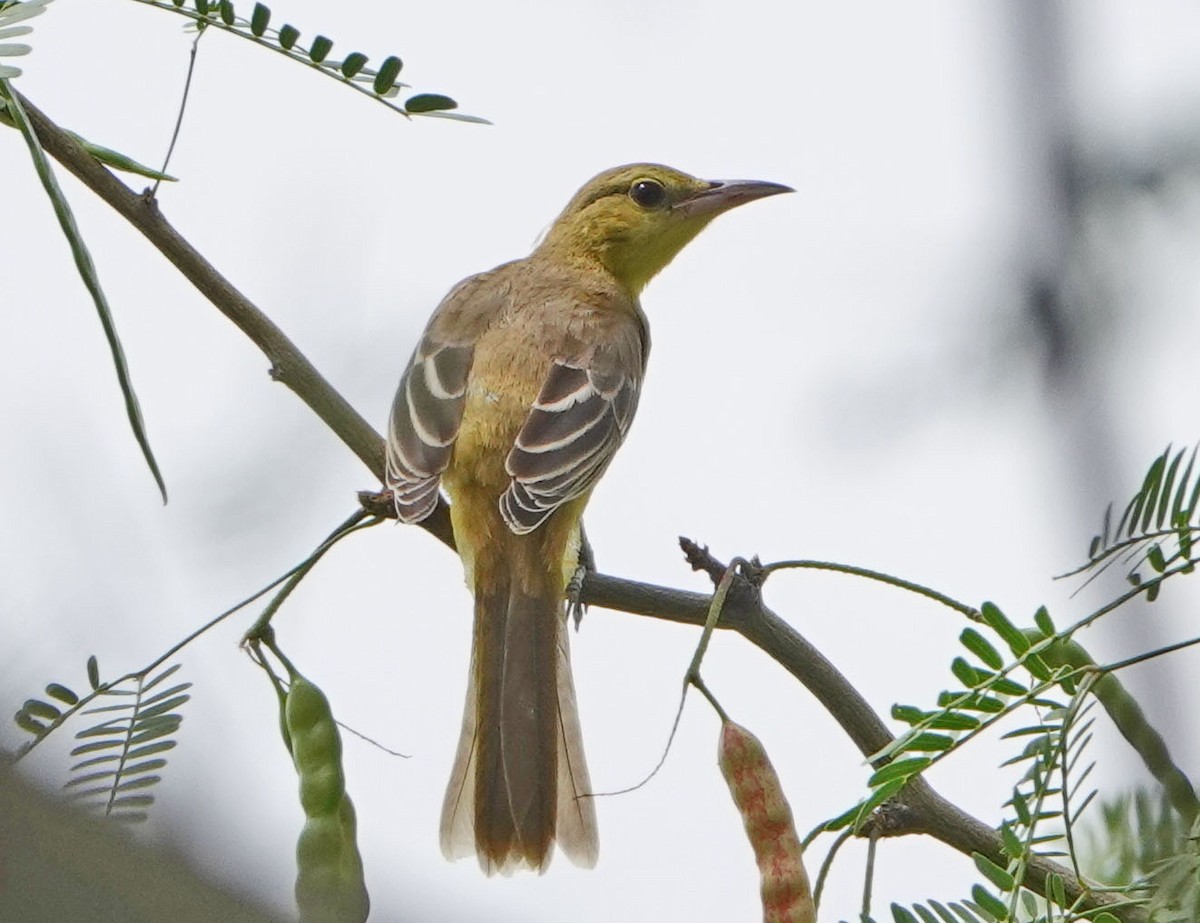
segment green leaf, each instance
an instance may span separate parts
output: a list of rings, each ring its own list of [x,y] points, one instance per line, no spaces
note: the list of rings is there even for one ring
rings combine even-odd
[[[898,904],[892,902],[891,907],[894,923],[921,923],[910,911]]]
[[[291,50],[294,46],[300,36],[299,30],[289,24],[285,24],[279,31],[279,42],[282,47],[287,50]]]
[[[444,95],[427,93],[414,95],[407,100],[404,105],[405,110],[411,114],[427,113],[442,110],[451,110],[457,108],[457,102]]]
[[[318,35],[313,41],[310,49],[308,55],[311,61],[318,64],[324,61],[327,57],[332,48],[333,44],[332,40],[323,35]]]
[[[943,708],[954,707],[993,714],[998,714],[1004,711],[1004,703],[997,698],[980,693],[974,693],[943,691],[938,698],[938,705]]]
[[[393,55],[386,58],[382,64],[373,82],[373,89],[376,94],[383,95],[389,92],[395,85],[403,64],[399,57]]]
[[[1140,528],[1142,532],[1148,531],[1154,519],[1155,512],[1162,483],[1163,474],[1170,451],[1170,445],[1164,453],[1156,459],[1148,472],[1141,491],[1143,503]]]
[[[113,778],[116,774],[115,768],[113,769],[103,770],[85,774],[73,778],[65,783],[64,788],[72,788],[79,785],[91,783],[99,780]]]
[[[1025,695],[1029,692],[1028,688],[1010,677],[999,677],[989,684],[990,690],[1000,695],[1019,696]]]
[[[839,815],[826,821],[823,827],[824,830],[832,832],[840,830],[852,824],[859,815],[863,803],[856,804]]]
[[[1150,545],[1146,552],[1146,559],[1153,570],[1157,573],[1162,574],[1166,569],[1166,563],[1161,546],[1156,542]]]
[[[946,735],[924,732],[918,734],[911,738],[904,741],[904,751],[937,752],[948,750],[954,745],[954,739]]]
[[[139,711],[139,722],[173,711],[174,709],[190,700],[190,695],[183,694],[143,709]]]
[[[233,26],[236,19],[233,6],[230,0],[220,0],[219,9],[221,20],[228,26]]]
[[[491,125],[492,123],[488,120],[480,117],[453,112],[443,111],[430,111],[421,113],[407,113],[411,115],[419,115],[425,118],[440,119],[471,124]]]
[[[1045,637],[1049,637],[1055,635],[1057,631],[1046,606],[1041,606],[1034,615],[1034,620],[1035,624]]]
[[[874,788],[896,780],[906,781],[910,778],[926,768],[933,761],[928,757],[911,757],[893,761],[880,768],[869,778],[868,785]]]
[[[930,910],[922,905],[918,904],[913,906],[913,909],[920,918],[921,923],[939,923],[938,917]]]
[[[1128,528],[1128,534],[1132,534],[1131,518],[1135,507],[1138,502],[1138,496],[1136,495],[1125,507],[1114,531],[1112,535],[1113,541],[1120,541],[1122,533]]]
[[[70,751],[69,756],[77,756],[106,749],[110,749],[124,746],[124,741],[120,739],[109,739],[111,740],[97,741],[77,746]]]
[[[1030,826],[1031,816],[1026,798],[1019,792],[1014,790],[1013,797],[1009,802],[1012,806],[1017,816],[1018,821],[1022,826],[1026,827]]]
[[[959,923],[959,918],[954,915],[946,906],[935,900],[930,900],[929,904],[933,909],[943,923]]]
[[[1168,509],[1175,498],[1173,491],[1176,475],[1186,449],[1180,449],[1171,462],[1165,474],[1161,488],[1157,513],[1155,518],[1156,528],[1162,529],[1167,520]]]
[[[1190,498],[1185,509],[1185,520],[1190,522],[1200,507],[1200,477],[1198,477],[1194,485]]]
[[[99,688],[100,682],[98,666],[98,662],[95,655],[90,655],[87,661],[86,670],[89,684],[94,692]]]
[[[0,81],[0,99],[4,100],[7,111],[24,137],[37,173],[70,246],[78,272],[93,301],[106,337],[121,390],[124,396],[126,412],[136,440],[159,488],[164,504],[167,499],[166,488],[146,435],[139,403],[133,388],[123,351],[106,298],[100,285],[95,266],[64,195],[58,185],[48,160],[21,104],[4,79]]]
[[[142,693],[147,692],[175,673],[181,668],[181,664],[177,663],[159,673],[152,679],[142,686]]]
[[[990,915],[997,920],[1004,920],[1007,916],[1007,908],[1004,903],[981,886],[977,884],[972,889],[971,893],[973,899],[985,913]]]
[[[20,26],[10,25],[15,21],[8,17],[7,11],[13,7],[3,8],[0,4],[0,39],[6,40],[30,34],[33,32],[32,27],[28,26]]]
[[[1040,654],[1028,654],[1022,661],[1023,666],[1037,679],[1041,681],[1048,681],[1051,677],[1051,671],[1043,659]]]
[[[1029,649],[1030,643],[1026,637],[1001,611],[996,605],[990,602],[986,602],[981,606],[980,613],[982,618],[1001,638],[1010,648],[1014,655],[1021,656]]]
[[[19,710],[14,716],[15,723],[23,730],[36,736],[40,736],[48,731],[48,726],[38,721],[23,710]]]
[[[178,743],[172,740],[160,741],[131,749],[127,755],[127,759],[135,759],[173,749]]]
[[[934,729],[967,731],[977,729],[983,723],[977,718],[968,714],[957,712],[947,712],[937,716],[930,721],[929,726]]]
[[[152,727],[172,725],[177,727],[182,722],[182,716],[175,714],[154,713],[150,714],[140,715],[135,720],[134,727],[138,729],[144,729]]]
[[[340,68],[341,72],[346,79],[351,79],[361,71],[368,61],[368,56],[359,52],[353,52],[344,59]]]
[[[1001,735],[1001,739],[1013,739],[1024,736],[1041,735],[1056,733],[1060,730],[1060,725],[1056,724],[1051,724],[1041,723],[1039,724],[1026,726],[1008,731]]]
[[[162,725],[160,726],[154,726],[147,730],[137,733],[130,738],[130,745],[136,745],[159,739],[173,732],[178,729],[178,725],[172,726]]]
[[[252,34],[257,37],[262,37],[268,28],[270,17],[270,9],[260,2],[256,3],[251,15],[250,26]]]
[[[114,720],[79,731],[74,735],[76,739],[84,739],[96,737],[109,737],[123,733],[125,729],[123,724]]]
[[[161,776],[155,775],[150,775],[128,780],[121,783],[116,787],[116,791],[122,792],[151,787],[161,781]]]
[[[114,169],[157,180],[172,182],[178,181],[175,177],[144,165],[125,154],[91,142],[74,132],[64,129],[66,133],[82,147],[96,160]]]
[[[928,713],[914,706],[906,705],[896,704],[892,706],[891,713],[893,719],[912,725],[919,723],[927,717]]]
[[[1003,821],[999,830],[1003,847],[1006,854],[1011,858],[1019,858],[1024,852],[1024,848],[1022,843],[1012,828],[1011,824],[1007,821]]]
[[[980,853],[974,851],[972,858],[979,872],[1003,892],[1012,892],[1016,884],[1013,878],[1005,869],[998,866],[987,857]]]
[[[1046,896],[1055,904],[1060,907],[1065,909],[1069,906],[1066,895],[1064,883],[1062,877],[1057,873],[1052,872],[1047,875],[1046,882]]]
[[[22,707],[22,710],[35,717],[52,721],[56,720],[61,717],[62,713],[58,708],[43,701],[32,699],[27,699]]]
[[[136,708],[136,703],[132,701],[123,703],[104,706],[96,706],[87,708],[82,710],[80,714],[99,714],[117,712],[131,712]]]
[[[972,689],[985,683],[989,674],[979,670],[971,665],[962,657],[955,657],[950,666],[951,671],[958,680],[968,687]]]
[[[1187,465],[1179,479],[1172,504],[1169,522],[1174,523],[1180,522],[1185,510],[1185,505],[1187,493],[1191,481],[1191,477],[1199,446],[1193,447],[1193,449]]]
[[[994,646],[989,642],[974,628],[966,628],[960,635],[960,642],[987,666],[994,670],[1000,670],[1004,664],[1004,660]]]
[[[856,827],[868,817],[881,805],[887,801],[906,784],[907,779],[896,779],[882,785],[871,793],[857,808],[857,815],[855,819]]]
[[[125,765],[122,774],[125,778],[160,769],[167,765],[167,760],[159,758],[147,760],[137,763]]]
[[[7,26],[33,18],[45,12],[45,4],[24,3],[20,4],[0,2],[0,8],[3,12],[3,21]]]
[[[113,808],[136,807],[147,807],[153,804],[155,799],[153,795],[145,794],[140,795],[128,795],[116,798],[111,803]]]
[[[148,698],[143,699],[141,704],[143,708],[150,706],[164,699],[191,688],[193,684],[190,682],[184,682],[175,685]],[[144,691],[151,687],[142,687]]]
[[[69,688],[57,683],[50,683],[45,688],[46,694],[68,705],[76,705],[79,701],[79,697]]]

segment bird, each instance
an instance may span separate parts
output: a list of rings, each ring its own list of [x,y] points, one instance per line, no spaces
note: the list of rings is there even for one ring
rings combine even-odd
[[[434,512],[443,488],[449,498],[454,540],[475,602],[472,653],[461,735],[441,813],[440,844],[448,860],[475,855],[486,874],[547,870],[556,843],[573,863],[590,868],[598,858],[597,822],[582,741],[569,657],[565,594],[580,565],[581,519],[590,495],[624,439],[636,412],[650,344],[648,323],[638,298],[648,282],[716,216],[746,202],[795,190],[772,181],[705,181],[661,164],[637,163],[606,170],[581,186],[529,256],[464,279],[436,307],[403,373],[389,416],[385,484],[400,522],[416,524]]]

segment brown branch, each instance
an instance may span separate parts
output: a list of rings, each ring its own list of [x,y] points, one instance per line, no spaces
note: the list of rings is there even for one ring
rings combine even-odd
[[[182,274],[261,349],[271,362],[271,377],[291,388],[382,482],[384,471],[384,441],[315,368],[277,326],[232,285],[169,224],[151,196],[135,194],[25,98],[20,98],[45,150],[138,229]],[[785,668],[814,694],[867,758],[893,740],[885,725],[851,683],[810,643],[763,604],[757,586],[743,585],[728,598],[720,627],[735,630]],[[905,823],[890,825],[887,834],[925,833],[968,855],[979,851],[1001,867],[1007,864],[997,832],[942,798],[921,778],[903,789],[892,812]],[[632,581],[592,572],[585,577],[579,599],[587,605],[702,626],[708,612],[711,596]],[[1071,901],[1085,892],[1071,870],[1036,856],[1030,862],[1029,885],[1044,892],[1047,873],[1061,874]],[[443,503],[421,525],[453,549],[448,506]],[[377,494],[363,493],[363,506],[377,515],[390,515],[390,505]],[[1111,895],[1087,894],[1082,905],[1088,908],[1109,907],[1117,902]],[[1135,909],[1111,907],[1112,912],[1128,923],[1143,921],[1146,915]]]
[[[762,602],[759,584],[743,578],[741,592],[729,592],[719,626],[735,630],[794,675],[821,702],[867,759],[893,741],[892,735],[855,687],[813,646]],[[874,829],[878,835],[896,836],[916,833],[930,835],[967,856],[980,852],[1003,869],[1009,863],[998,832],[942,797],[920,776],[895,795],[895,803]],[[1105,908],[1129,923],[1147,919],[1142,910],[1119,905],[1125,898],[1109,893],[1097,893],[1087,890],[1070,868],[1034,854],[1029,860],[1025,885],[1045,895],[1048,874],[1061,876],[1069,902],[1080,900],[1082,909]],[[711,598],[702,594],[687,594],[693,598],[685,608],[677,599],[669,619],[703,625]],[[692,566],[711,574],[724,567],[696,543],[680,539]],[[610,592],[616,608],[648,615],[660,613],[626,608],[622,581],[598,576],[594,579],[613,582]],[[654,600],[661,592],[678,593],[647,586],[646,601]],[[590,594],[591,576],[584,585],[585,600],[604,606]]]
[[[162,214],[155,199],[147,193],[136,194],[94,158],[74,139],[60,128],[25,97],[19,96],[44,150],[140,231],[212,304],[254,342],[271,362],[270,376],[290,388],[335,433],[382,483],[384,472],[384,446],[381,437],[329,383],[278,326],[240,292],[179,233]],[[447,507],[443,504],[421,525],[452,548],[453,540]]]

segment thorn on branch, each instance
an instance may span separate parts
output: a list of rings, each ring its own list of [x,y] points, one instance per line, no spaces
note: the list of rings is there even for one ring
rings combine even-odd
[[[881,805],[863,822],[859,835],[863,837],[895,837],[927,832],[927,826],[920,813],[901,798],[892,798]]]
[[[387,490],[379,491],[362,490],[357,493],[358,500],[363,509],[372,515],[383,518],[396,519],[397,515],[391,492]]]
[[[679,543],[688,564],[695,571],[705,571],[715,585],[721,581],[727,568],[726,564],[716,559],[709,551],[708,546],[701,546],[696,542],[684,536],[679,536]]]
[[[432,534],[453,550],[456,550],[449,510],[449,504],[440,497],[437,506],[427,517],[417,524]],[[379,491],[364,490],[358,492],[357,497],[361,507],[370,515],[384,519],[398,520],[391,492],[387,490]]]
[[[742,560],[737,566],[733,580],[729,587],[726,606],[721,618],[721,625],[728,626],[733,625],[741,614],[761,610],[761,587],[769,573],[755,555],[751,560]],[[684,536],[679,536],[679,543],[687,561],[693,570],[704,571],[710,578],[715,586],[719,586],[726,573],[727,565],[713,556],[708,548]]]
[[[718,585],[723,578],[728,565],[715,558],[710,552],[708,546],[704,546],[684,536],[679,536],[679,544],[684,553],[685,559],[694,571],[703,571],[708,574],[714,585]],[[757,554],[744,562],[737,569],[737,576],[751,588],[758,590],[770,572],[762,566]]]

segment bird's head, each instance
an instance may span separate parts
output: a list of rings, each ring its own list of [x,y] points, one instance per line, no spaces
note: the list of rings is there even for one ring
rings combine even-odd
[[[781,184],[759,181],[706,181],[659,164],[633,164],[604,171],[581,188],[549,229],[540,249],[560,259],[583,264],[599,262],[635,295],[691,240],[716,216],[738,205],[764,197],[794,190]]]

